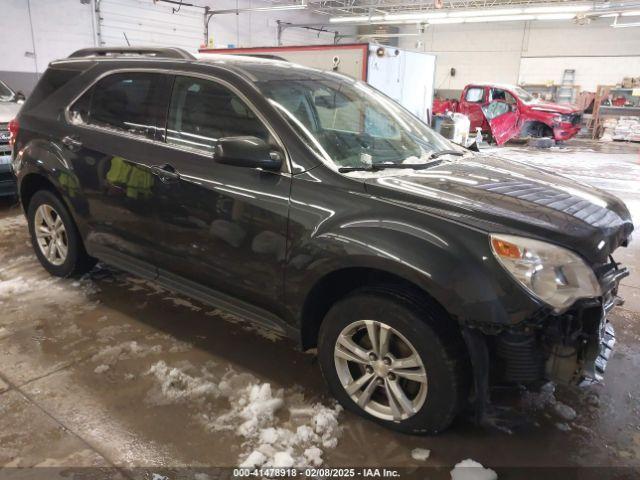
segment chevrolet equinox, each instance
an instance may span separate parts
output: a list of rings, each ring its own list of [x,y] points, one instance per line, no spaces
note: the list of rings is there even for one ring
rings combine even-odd
[[[317,349],[320,368],[331,392],[346,408],[394,429],[415,434],[443,431],[466,405],[485,412],[491,384],[534,385],[549,380],[574,384],[599,380],[616,338],[606,314],[622,300],[617,296],[618,282],[629,273],[610,256],[619,246],[626,246],[634,226],[622,201],[605,192],[534,167],[468,151],[445,140],[402,107],[365,83],[331,72],[324,72],[276,60],[226,55],[198,59],[179,49],[101,49],[84,49],[52,63],[10,127],[14,168],[35,254],[48,272],[61,278],[86,272],[99,260],[224,309],[296,340],[303,350]]]

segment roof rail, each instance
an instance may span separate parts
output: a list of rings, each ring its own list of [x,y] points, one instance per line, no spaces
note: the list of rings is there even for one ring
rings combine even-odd
[[[145,56],[163,58],[169,58],[191,60],[197,59],[184,49],[173,47],[99,47],[97,48],[86,48],[78,50],[72,53],[68,58],[91,57],[105,57],[128,56]]]

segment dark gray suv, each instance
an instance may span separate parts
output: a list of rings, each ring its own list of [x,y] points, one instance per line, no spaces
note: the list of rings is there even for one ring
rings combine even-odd
[[[482,413],[491,384],[535,384],[548,379],[573,383],[600,377],[615,339],[606,315],[618,302],[618,282],[629,273],[612,259],[612,252],[628,243],[633,227],[627,207],[611,194],[531,167],[464,150],[450,143],[379,91],[347,77],[268,59],[222,56],[200,61],[177,49],[91,49],[51,64],[14,124],[14,166],[35,252],[46,270],[65,277],[88,270],[98,259],[225,309],[295,339],[303,349],[317,348],[322,372],[334,396],[348,408],[392,428],[411,433],[442,431],[469,402]]]

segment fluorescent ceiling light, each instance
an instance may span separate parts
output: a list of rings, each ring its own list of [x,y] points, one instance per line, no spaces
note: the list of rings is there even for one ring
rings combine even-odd
[[[447,14],[442,12],[410,12],[408,13],[389,14],[383,15],[361,16],[354,16],[334,17],[330,18],[330,23],[351,23],[374,22],[380,22],[391,23],[395,21],[401,22],[414,20],[417,21],[438,18],[443,18],[447,16]]]
[[[524,12],[528,14],[531,13],[554,13],[585,12],[591,10],[591,6],[587,5],[575,5],[573,6],[557,6],[541,7],[537,7],[525,8]]]
[[[600,15],[601,18],[614,18],[618,16],[620,14],[618,13],[610,13],[608,14]]]
[[[465,23],[472,23],[491,22],[514,21],[523,21],[536,19],[534,15],[509,15],[507,16],[501,16],[473,17],[464,19]]]
[[[380,24],[409,23],[426,20],[430,24],[449,24],[518,21],[539,20],[568,20],[574,18],[577,12],[585,12],[591,10],[591,5],[570,5],[568,6],[557,6],[522,8],[494,9],[479,10],[475,11],[471,10],[442,12],[412,12],[365,16],[352,16],[330,17],[330,23],[376,23]],[[640,15],[640,11],[629,11],[627,15]]]
[[[295,5],[280,5],[268,7],[259,7],[247,9],[244,11],[276,11],[291,10],[295,10],[306,9],[307,5],[297,4]]]
[[[520,8],[513,8],[511,9],[495,9],[472,11],[467,10],[465,11],[456,11],[450,12],[448,16],[452,18],[461,17],[473,17],[486,16],[503,15],[520,14],[524,11]]]
[[[536,19],[539,20],[567,20],[575,18],[576,15],[573,13],[558,13],[556,14],[548,14],[536,15]]]
[[[632,11],[626,11],[621,13],[622,16],[640,16],[640,10],[636,10]]]
[[[329,19],[330,23],[355,23],[360,22],[379,21],[384,19],[383,15],[374,15],[372,16],[356,16],[336,17],[332,17]]]
[[[442,12],[416,12],[412,13],[407,13],[390,14],[384,15],[384,19],[388,21],[397,20],[419,20],[426,19],[443,18],[447,16],[447,14]]]

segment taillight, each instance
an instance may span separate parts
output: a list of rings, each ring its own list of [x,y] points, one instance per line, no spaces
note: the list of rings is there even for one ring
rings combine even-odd
[[[12,119],[8,124],[8,128],[10,136],[9,139],[9,145],[12,146],[14,145],[19,129],[19,124],[17,120],[18,119]]]

